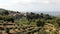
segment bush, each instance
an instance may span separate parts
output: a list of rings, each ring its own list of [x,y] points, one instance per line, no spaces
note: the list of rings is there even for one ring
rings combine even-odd
[[[36,23],[37,26],[39,27],[39,26],[43,27],[45,23],[43,22],[45,21],[38,20]]]
[[[57,31],[53,31],[52,34],[58,34],[58,32]]]
[[[4,19],[4,21],[10,21],[14,22],[14,18],[9,16],[5,16]]]
[[[10,29],[9,28],[5,28],[5,30],[8,34]]]
[[[43,30],[40,30],[38,34],[48,34],[50,33]]]

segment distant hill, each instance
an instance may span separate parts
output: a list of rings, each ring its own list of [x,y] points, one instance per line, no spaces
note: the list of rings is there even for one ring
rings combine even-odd
[[[60,17],[60,11],[32,11],[35,13],[41,13],[48,14],[54,16]],[[1,12],[10,11],[12,10],[8,10],[0,8],[0,15],[1,13]],[[15,12],[17,11],[12,11]]]
[[[43,11],[37,12],[37,11],[33,13],[41,13],[48,14],[54,16],[60,17],[60,12],[58,11],[50,11],[52,12],[48,11]]]

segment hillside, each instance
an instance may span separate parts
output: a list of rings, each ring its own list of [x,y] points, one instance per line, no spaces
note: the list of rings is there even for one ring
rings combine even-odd
[[[18,11],[15,12],[13,11],[2,9],[0,9],[0,29],[2,34],[6,33],[9,34],[58,34],[59,33],[60,34],[60,18],[56,16],[49,15],[47,12],[47,15],[44,11],[44,13],[38,13],[30,12],[22,13]],[[52,12],[52,14],[53,14],[53,13]],[[54,15],[55,15],[55,14],[54,13]]]

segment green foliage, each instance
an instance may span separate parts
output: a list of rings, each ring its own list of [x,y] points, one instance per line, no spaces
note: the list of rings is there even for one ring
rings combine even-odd
[[[51,19],[51,16],[47,14],[46,13],[45,18],[46,20]]]
[[[56,18],[56,22],[59,26],[60,28],[60,18]]]
[[[49,23],[53,25],[54,25],[55,29],[58,29],[60,25],[60,18],[52,16],[48,14],[42,14],[44,13],[38,14],[32,12],[30,13],[27,12],[25,17],[22,16],[23,15],[18,13],[20,12],[17,12],[19,11],[15,12],[11,11],[12,14],[17,14],[21,15],[20,17],[23,17],[21,19],[15,19],[14,17],[18,18],[18,16],[14,16],[13,18],[13,16],[9,16],[9,14],[10,12],[6,10],[3,10],[3,12],[0,12],[0,20],[4,21],[9,21],[7,22],[11,21],[16,23],[17,24],[22,25],[20,24],[25,25],[32,25],[40,27],[42,27],[46,24],[45,23]],[[43,30],[41,30],[40,29],[39,34],[49,34],[49,33]],[[23,33],[23,32],[20,34],[29,34],[30,32],[27,32]],[[8,31],[9,33],[9,29],[8,28],[5,29],[7,33]],[[57,34],[57,32],[55,31],[53,32],[51,33],[53,34]],[[36,31],[34,30],[30,31],[32,32]],[[23,29],[23,26],[20,27]],[[19,28],[18,28],[19,30],[21,29]],[[53,27],[52,25],[51,27]],[[2,21],[0,21],[0,22],[1,22]],[[50,26],[51,25],[49,25],[49,26]],[[16,27],[16,29],[17,29],[17,28]],[[48,24],[47,24],[47,25],[48,25]]]
[[[57,30],[59,27],[58,23],[55,23],[54,25]]]
[[[8,15],[9,14],[7,10],[6,9],[3,13],[6,15]]]
[[[58,34],[58,32],[57,31],[53,31],[52,34]]]
[[[5,30],[8,34],[10,29],[9,28],[5,28]]]
[[[0,20],[3,20],[3,18],[4,17],[0,16]]]
[[[44,21],[38,20],[36,23],[36,24],[38,27],[41,26],[43,27],[45,23]]]
[[[14,22],[14,18],[9,16],[5,16],[4,19],[4,21],[10,21]]]
[[[43,30],[41,30],[40,29],[39,34],[48,34],[50,33]]]

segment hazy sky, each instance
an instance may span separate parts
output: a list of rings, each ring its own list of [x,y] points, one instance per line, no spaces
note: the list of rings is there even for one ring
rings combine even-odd
[[[23,11],[60,11],[60,0],[0,0],[0,8],[2,8],[10,10]]]

